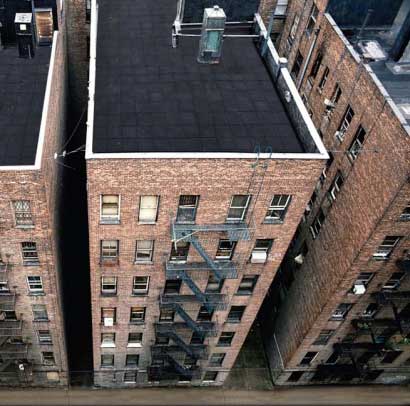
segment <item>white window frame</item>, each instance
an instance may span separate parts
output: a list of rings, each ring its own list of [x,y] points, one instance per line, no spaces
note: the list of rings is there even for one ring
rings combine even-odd
[[[316,25],[318,17],[320,12],[315,2],[313,2],[306,27],[306,32],[309,36],[312,33]]]
[[[150,277],[151,276],[147,276],[143,275],[142,276],[138,275],[133,277],[132,294],[140,296],[140,295],[144,295],[148,294],[149,289]],[[143,289],[135,289],[135,279],[137,278],[146,278],[145,288]]]
[[[36,242],[30,241],[23,241],[21,244],[23,265],[31,265],[35,264],[35,265],[39,264],[39,258],[37,246]],[[35,253],[36,255],[37,256],[29,257],[25,257],[25,253]],[[33,246],[30,248],[24,247],[24,244],[30,244]]]
[[[101,223],[108,224],[112,223],[116,224],[121,221],[120,220],[121,206],[121,195],[117,194],[101,194],[100,197],[100,221]],[[113,215],[114,214],[103,214],[103,207],[105,203],[103,201],[105,196],[106,197],[114,197],[112,196],[116,196],[118,200],[117,201],[117,214]]]
[[[141,195],[139,201],[138,218],[138,222],[142,224],[154,224],[157,222],[158,216],[159,200],[160,196],[158,195]],[[155,219],[141,219],[141,214],[142,210],[155,210],[155,216],[152,217]],[[143,207],[143,202],[144,198],[154,198],[156,199],[156,203],[155,207]]]
[[[103,348],[115,348],[116,346],[115,342],[116,340],[116,333],[114,332],[104,332],[102,333],[101,334],[101,343],[100,347]],[[104,335],[108,336],[112,336],[114,338],[110,341],[111,340],[106,340],[104,339]]]
[[[289,0],[278,0],[277,3],[274,14],[276,18],[277,17],[282,17],[286,16],[287,9]]]
[[[101,246],[100,244],[101,249],[100,258],[101,256],[101,261],[114,261],[119,259],[119,240],[101,240]],[[114,256],[110,255],[110,256],[103,255],[104,248],[103,247],[104,243],[112,243],[115,242],[116,244],[116,255]],[[108,248],[111,250],[112,250],[112,248]]]
[[[42,293],[44,292],[44,288],[43,284],[42,277],[38,275],[30,275],[26,277],[28,289],[30,293]],[[37,278],[38,280],[37,282],[31,281],[30,282],[30,278]],[[33,285],[37,285],[42,287],[33,287]]]
[[[283,222],[287,211],[291,201],[292,196],[288,194],[275,194],[272,198],[267,212],[265,218],[265,222],[278,221]],[[279,216],[270,216],[269,214],[274,211],[275,211],[279,212]],[[277,204],[273,204],[275,199],[279,199]]]
[[[179,198],[176,221],[179,223],[191,223],[195,222],[198,207],[199,199],[199,195],[180,195]],[[183,211],[184,210],[191,210],[193,213],[192,217],[194,217],[190,220],[183,220],[179,219],[179,216],[182,216],[181,211]],[[191,196],[195,197],[195,204],[181,204],[181,198],[184,196]]]
[[[367,134],[365,129],[360,125],[359,125],[354,138],[348,150],[348,154],[349,158],[353,161],[357,159],[357,158],[361,152],[364,142],[364,140]],[[359,139],[361,134],[365,134],[363,136],[363,141],[359,141],[361,140]]]
[[[117,294],[117,287],[118,281],[116,276],[112,276],[104,275],[106,276],[101,276],[101,294]],[[114,289],[106,289],[105,290],[104,285],[112,285],[112,283],[108,283],[103,280],[109,278],[113,278],[114,280]]]
[[[150,263],[153,261],[154,245],[154,240],[136,240],[135,257],[134,263]],[[138,252],[143,252],[150,253],[150,255],[149,259],[138,259]],[[138,244],[142,242],[150,242],[150,248],[140,248],[139,249]]]
[[[325,220],[325,216],[323,210],[318,212],[310,227],[310,231],[312,235],[313,239],[316,239],[319,234],[321,229],[323,225]],[[322,213],[323,217],[323,221],[320,220],[320,213]]]
[[[31,201],[27,200],[16,200],[12,202],[14,211],[15,223],[16,228],[31,228],[34,226],[34,222],[31,207]],[[27,206],[27,209],[20,209],[19,206]]]
[[[236,246],[236,243],[237,242],[226,239],[220,239],[218,243],[218,246],[215,255],[215,260],[218,261],[230,261],[232,258],[234,254]],[[227,242],[233,245],[232,246],[230,250],[222,250],[222,252],[229,252],[229,255],[219,255],[218,257],[218,251],[221,250],[220,247],[221,243],[225,243]]]
[[[374,253],[372,258],[379,259],[386,259],[390,256],[394,249],[398,244],[402,237],[398,236],[385,236],[382,242],[378,247]],[[393,237],[395,238],[394,243],[390,244],[385,243],[385,242],[389,237]]]
[[[342,119],[342,120],[335,135],[341,143],[344,140],[346,133],[350,127],[355,115],[355,113],[353,109],[349,104]],[[350,120],[347,118],[351,116]]]
[[[337,195],[338,195],[344,183],[344,179],[342,173],[338,171],[329,189],[328,195],[331,203],[337,200]]]
[[[300,17],[299,14],[296,13],[293,19],[293,20],[289,33],[289,37],[288,35],[287,41],[289,45],[292,45],[295,39],[297,31],[298,26],[300,21]]]
[[[52,345],[52,336],[50,330],[37,330],[38,341],[40,345]],[[44,332],[47,332],[47,334],[44,334]],[[47,341],[47,337],[49,338]]]
[[[351,309],[352,308],[352,304],[346,303],[340,303],[333,312],[331,318],[332,320],[337,321],[341,321],[345,319],[348,313]],[[338,309],[343,307],[344,308],[343,312]]]
[[[141,332],[129,332],[128,336],[127,347],[130,348],[142,348],[143,337],[143,333]],[[131,342],[130,341],[130,334],[140,334],[141,336],[140,340],[139,341]]]
[[[232,222],[239,222],[243,221],[246,215],[247,211],[249,207],[251,196],[250,194],[246,195],[232,195],[226,220]],[[232,205],[235,197],[239,197],[237,196],[242,196],[240,197],[246,196],[247,198],[245,206],[234,206]],[[242,209],[242,213],[240,218],[236,217],[229,217],[229,213],[232,209],[239,210],[237,209]]]

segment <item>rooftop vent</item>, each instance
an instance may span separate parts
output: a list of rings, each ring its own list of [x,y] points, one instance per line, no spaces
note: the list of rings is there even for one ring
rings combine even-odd
[[[224,10],[215,5],[213,8],[206,8],[204,11],[201,35],[199,47],[198,62],[206,64],[216,64],[220,62],[222,52],[223,38],[225,28],[226,18]]]
[[[16,13],[15,18],[15,27],[17,43],[18,44],[19,56],[23,58],[33,58],[35,54],[34,39],[33,23],[32,18],[32,13]]]

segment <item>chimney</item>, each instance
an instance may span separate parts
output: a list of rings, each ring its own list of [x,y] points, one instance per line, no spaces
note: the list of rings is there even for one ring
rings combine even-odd
[[[35,53],[34,40],[34,30],[32,18],[32,13],[16,13],[15,18],[15,27],[16,37],[19,53],[20,58],[26,58],[30,59],[34,57]]]
[[[199,63],[210,64],[216,64],[220,62],[222,52],[223,38],[225,28],[226,16],[224,10],[216,5],[212,8],[206,8],[204,11],[201,35],[199,46],[198,61]]]

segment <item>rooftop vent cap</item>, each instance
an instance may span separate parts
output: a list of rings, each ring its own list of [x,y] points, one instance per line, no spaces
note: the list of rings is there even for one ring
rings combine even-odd
[[[220,62],[221,55],[222,53],[223,37],[225,29],[226,17],[224,10],[216,5],[212,8],[206,8],[204,11],[198,57],[197,59],[199,63],[210,64],[216,64]]]

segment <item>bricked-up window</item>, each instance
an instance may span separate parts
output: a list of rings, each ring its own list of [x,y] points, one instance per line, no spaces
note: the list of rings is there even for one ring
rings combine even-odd
[[[403,210],[399,218],[399,220],[404,221],[410,221],[410,203],[408,203],[406,207]]]
[[[149,280],[150,280],[149,276],[135,276],[133,279],[133,283],[132,294],[135,295],[145,295],[148,293],[149,287]]]
[[[320,232],[322,226],[325,220],[325,216],[322,209],[320,208],[317,215],[312,223],[311,227],[310,228],[311,233],[314,239],[317,238],[317,237]]]
[[[265,222],[281,222],[284,220],[286,213],[291,201],[291,195],[283,194],[277,194],[273,196],[271,201],[265,218]]]
[[[27,280],[28,288],[30,293],[43,293],[43,285],[41,276],[27,276]]]
[[[344,139],[345,135],[349,128],[353,119],[355,114],[354,111],[350,105],[349,105],[346,110],[338,129],[335,134],[336,137],[341,143]]]
[[[102,333],[101,336],[101,347],[106,348],[114,348],[115,346],[115,333]]]
[[[318,352],[307,352],[300,362],[300,365],[310,365],[311,363],[314,359],[317,356]]]
[[[13,204],[15,217],[16,227],[33,226],[34,223],[31,210],[30,201],[24,200],[19,200],[17,201],[13,201]]]
[[[387,353],[386,353],[381,361],[382,364],[392,363],[404,352],[402,351],[387,351]]]
[[[300,18],[298,14],[295,14],[291,27],[287,41],[289,46],[291,46],[292,45],[294,41],[296,36],[297,30],[299,24]]]
[[[43,364],[46,365],[55,365],[55,361],[54,354],[53,352],[48,352],[48,351],[46,352],[42,352]]]
[[[115,262],[118,261],[119,255],[119,241],[117,240],[101,240],[101,261]]]
[[[245,311],[246,307],[247,306],[231,306],[229,313],[227,317],[227,322],[234,323],[239,323],[241,320]]]
[[[114,365],[114,354],[101,354],[101,367],[113,367]]]
[[[34,321],[48,321],[48,315],[46,305],[38,304],[34,305],[32,305],[32,307],[33,317]]]
[[[338,320],[344,320],[352,306],[352,304],[348,303],[342,303],[338,305],[338,306],[334,311],[331,317],[332,320],[340,321]]]
[[[137,323],[142,323],[145,321],[145,317],[146,309],[145,307],[135,306],[137,307],[131,307],[130,314],[130,323],[134,323],[139,324]]]
[[[231,346],[235,333],[236,332],[222,332],[220,336],[218,341],[217,346],[224,347],[226,347]]]
[[[206,371],[203,378],[203,382],[213,382],[217,381],[218,373],[219,372],[211,371]]]
[[[213,316],[214,311],[212,310],[208,310],[205,306],[201,306],[198,313],[197,320],[198,321],[211,321]]]
[[[404,278],[405,274],[404,272],[394,272],[390,277],[387,282],[383,285],[383,290],[387,291],[392,290],[398,289],[400,286],[401,280]]]
[[[227,217],[227,221],[233,222],[242,221],[244,220],[251,199],[251,195],[233,195],[231,199],[230,205]]]
[[[162,322],[173,322],[174,320],[175,315],[175,311],[171,309],[167,308],[161,308],[160,311],[159,321]]]
[[[226,240],[222,238],[219,242],[215,257],[216,260],[231,260],[233,256],[236,245],[235,241]]]
[[[348,149],[348,156],[352,162],[353,161],[356,160],[362,150],[364,142],[366,136],[366,132],[364,128],[360,125],[357,130],[352,142],[349,148]]]
[[[35,265],[39,264],[39,259],[38,254],[37,247],[35,242],[21,242],[22,250],[23,265]]]
[[[250,259],[251,263],[265,263],[267,260],[269,252],[273,244],[273,240],[271,239],[258,239],[255,241],[255,245],[252,251]]]
[[[124,383],[136,383],[137,381],[137,372],[135,371],[128,371],[124,373]]]
[[[157,216],[159,200],[159,196],[155,195],[149,195],[145,196],[140,196],[139,221],[141,223],[146,223],[151,224],[157,222]]]
[[[153,258],[154,242],[154,240],[138,240],[137,242],[136,240],[136,245],[135,262],[152,262]]]
[[[166,295],[179,294],[182,282],[180,279],[176,280],[168,279],[170,280],[166,280],[164,290],[164,294]]]
[[[39,330],[38,333],[38,338],[39,344],[46,345],[51,345],[52,343],[52,338],[51,334],[49,330]]]
[[[327,344],[330,339],[334,333],[336,331],[334,330],[321,330],[321,331],[316,339],[313,343],[315,345],[323,345]]]
[[[379,259],[388,259],[396,246],[399,242],[402,237],[400,236],[386,236],[382,242],[378,247],[374,253],[372,258]]]
[[[117,292],[117,277],[113,276],[105,276],[101,277],[101,294],[112,295],[116,294]]]
[[[328,198],[330,203],[333,203],[336,199],[344,183],[344,178],[341,172],[339,171],[338,171],[329,189],[328,194]]]
[[[100,221],[103,223],[118,223],[120,219],[120,195],[101,195],[101,206]]]
[[[312,84],[316,78],[320,68],[323,58],[323,54],[320,52],[319,52],[312,66],[308,79]]]
[[[241,281],[236,294],[239,295],[251,295],[253,292],[255,287],[258,280],[258,275],[244,275]]]
[[[139,354],[127,354],[126,357],[126,366],[131,367],[138,367],[139,359]]]
[[[176,262],[186,262],[188,255],[190,244],[189,242],[183,241],[178,241],[175,247],[175,243],[171,243],[171,249],[170,260]]]
[[[176,221],[180,223],[186,223],[195,222],[197,209],[199,198],[199,196],[195,195],[181,195],[179,199],[179,203],[178,208]]]
[[[132,332],[134,333],[129,333],[127,347],[138,347],[138,348],[142,347],[142,345],[143,333],[139,332]]]
[[[313,3],[310,14],[306,29],[306,31],[307,35],[311,35],[315,27],[319,13],[319,11],[315,3]]]
[[[210,293],[220,293],[222,289],[224,283],[224,279],[222,279],[218,280],[214,274],[212,272],[209,276],[205,292]]]
[[[318,85],[318,88],[321,93],[324,89],[326,85],[329,75],[330,71],[328,67],[326,67],[324,71],[320,81]]]
[[[102,307],[101,310],[101,323],[102,323],[107,326],[114,325],[112,324],[116,323],[116,308],[114,307]]]
[[[216,353],[212,354],[209,360],[209,366],[215,367],[222,366],[222,364],[224,360],[226,354],[224,353]]]
[[[197,345],[205,343],[204,342],[205,337],[204,336],[199,334],[200,333],[193,332],[191,337],[190,344],[194,344],[192,345],[199,344]]]
[[[303,60],[304,60],[303,56],[299,50],[298,49],[297,53],[292,69],[291,74],[294,80],[295,80],[298,78],[301,68],[303,64]]]

